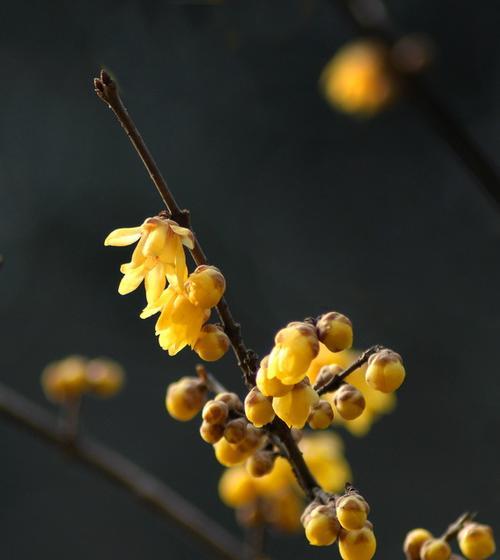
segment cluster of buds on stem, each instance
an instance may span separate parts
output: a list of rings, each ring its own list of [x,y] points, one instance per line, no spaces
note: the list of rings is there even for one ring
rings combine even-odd
[[[325,503],[320,503],[315,500],[306,508],[302,516],[302,521],[308,542],[315,546],[328,546],[338,541],[340,555],[345,560],[369,560],[374,556],[376,548],[376,541],[372,525],[368,520],[369,507],[366,501],[353,487],[348,485],[344,494],[340,496],[333,496]]]
[[[413,529],[406,536],[403,547],[407,560],[458,560],[462,557],[452,553],[451,543],[456,537],[460,551],[467,560],[485,560],[495,553],[496,547],[493,532],[491,527],[473,521],[470,515],[466,514],[449,527],[443,536],[437,538],[424,528]]]

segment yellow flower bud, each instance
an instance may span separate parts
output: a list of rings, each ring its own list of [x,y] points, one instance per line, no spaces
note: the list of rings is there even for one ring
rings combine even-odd
[[[245,413],[249,421],[257,427],[261,427],[270,422],[274,419],[275,413],[270,398],[265,397],[255,386],[248,394],[245,400]]]
[[[343,530],[340,532],[339,543],[339,548],[340,554],[343,560],[371,560],[375,553],[376,549],[376,540],[373,531],[370,526],[366,526],[358,530],[348,531]]]
[[[357,530],[363,528],[366,524],[369,507],[367,503],[360,495],[354,493],[343,496],[336,501],[336,512],[339,522],[344,529],[351,530]]]
[[[224,425],[220,424],[211,424],[205,421],[203,421],[199,429],[200,435],[204,441],[210,444],[214,444],[220,440],[224,433]]]
[[[319,339],[331,352],[339,352],[348,349],[352,346],[353,338],[352,322],[345,316],[337,312],[330,312],[321,316],[317,322],[316,327]]]
[[[332,544],[336,541],[340,531],[340,524],[335,516],[333,508],[328,506],[323,505],[316,507],[307,515],[305,525],[305,535],[311,545],[318,546],[328,546]]]
[[[263,395],[271,397],[277,397],[282,396],[292,390],[293,386],[284,384],[276,377],[270,379],[267,374],[268,357],[266,356],[262,361],[259,369],[256,375],[256,385],[257,387]]]
[[[425,529],[421,528],[416,528],[409,532],[406,537],[404,542],[403,549],[405,553],[408,560],[420,560],[420,551],[424,542],[433,538],[432,534]]]
[[[334,401],[335,406],[340,415],[346,420],[353,420],[361,415],[365,408],[365,400],[361,392],[352,385],[345,383],[335,392]]]
[[[401,356],[391,350],[385,349],[371,356],[368,361],[368,366],[365,375],[366,382],[375,389],[384,393],[391,393],[399,388],[405,379],[405,370],[402,361]]]
[[[246,436],[248,423],[245,418],[239,418],[230,421],[226,425],[224,431],[224,437],[228,442],[233,444],[237,444],[244,440]]]
[[[269,356],[267,372],[268,379],[278,378],[283,384],[290,385],[296,384],[303,380],[312,361],[319,351],[319,344],[315,328],[311,325],[307,323],[294,322],[289,324],[286,328],[280,330],[275,337],[275,345]]]
[[[259,478],[268,474],[273,470],[274,465],[276,457],[275,453],[269,451],[265,451],[261,450],[256,452],[247,460],[246,465],[247,472],[254,477]]]
[[[217,459],[223,466],[230,467],[243,463],[248,456],[250,455],[251,451],[246,451],[239,447],[231,444],[224,438],[221,438],[218,442],[213,445],[215,453]]]
[[[122,368],[114,361],[103,359],[95,359],[87,363],[86,375],[88,387],[91,392],[101,397],[106,398],[115,395],[122,388],[124,381],[124,373]]]
[[[62,360],[53,363],[46,367],[41,376],[41,384],[47,398],[53,402],[60,403],[78,398],[88,389],[88,382],[86,372],[87,360],[78,356],[71,356]]]
[[[340,374],[343,370],[339,365],[333,364],[323,366],[318,372],[314,380],[315,386],[320,387],[324,386],[331,382],[336,375]]]
[[[281,418],[289,427],[302,428],[305,424],[310,414],[312,408],[319,400],[318,393],[310,386],[309,382],[304,381],[294,386],[292,391],[281,397],[274,397],[272,403],[272,407],[277,416]]]
[[[206,399],[206,387],[199,379],[190,377],[183,377],[178,381],[168,385],[165,402],[167,410],[172,417],[181,421],[186,421],[192,419],[201,409]]]
[[[253,501],[257,498],[257,494],[256,487],[251,477],[242,466],[238,466],[227,469],[223,474],[219,482],[219,495],[222,501],[227,505],[234,508],[238,508],[247,504]]]
[[[392,75],[387,60],[388,56],[386,47],[372,40],[357,40],[349,43],[339,50],[323,70],[320,80],[320,85],[328,102],[344,112],[368,116],[376,113],[392,100],[396,93],[396,83]]]
[[[210,424],[224,424],[228,416],[229,409],[226,403],[222,401],[210,400],[205,405],[203,408],[202,415],[204,421]]]
[[[308,422],[310,429],[325,429],[329,427],[333,421],[334,415],[333,410],[329,402],[325,400],[320,400],[312,407]]]
[[[230,346],[230,340],[221,327],[211,324],[205,324],[201,330],[198,338],[193,348],[200,358],[206,361],[217,361],[226,353]]]
[[[214,266],[202,265],[197,267],[193,273],[189,277],[185,285],[185,289],[190,302],[197,306],[208,309],[217,305],[222,297],[226,286],[225,279],[221,272]]]
[[[443,539],[431,539],[424,542],[421,548],[420,553],[420,560],[449,560],[452,554],[451,549],[448,543]]]
[[[237,444],[235,446],[238,451],[246,454],[247,456],[258,448],[261,444],[263,440],[263,432],[262,432],[251,424],[247,424],[247,428],[246,430],[245,437]]]
[[[236,393],[230,392],[223,392],[216,395],[215,400],[220,401],[226,403],[230,410],[235,410],[243,413],[243,405],[240,398]]]
[[[458,542],[461,551],[468,560],[483,560],[490,557],[495,553],[496,547],[493,534],[491,527],[477,523],[467,523],[458,535]]]

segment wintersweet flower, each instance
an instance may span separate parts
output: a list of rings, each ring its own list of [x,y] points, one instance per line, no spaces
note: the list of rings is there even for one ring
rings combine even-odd
[[[183,245],[190,249],[194,248],[194,235],[189,229],[179,226],[175,221],[158,216],[147,218],[141,226],[129,228],[120,228],[113,231],[108,235],[104,242],[105,246],[128,246],[138,241],[130,262],[123,264],[120,269],[124,276],[121,281],[118,290],[120,294],[124,295],[136,290],[144,280],[147,301],[150,305],[157,300],[165,288],[167,280],[171,285],[182,286],[187,278],[187,268]]]

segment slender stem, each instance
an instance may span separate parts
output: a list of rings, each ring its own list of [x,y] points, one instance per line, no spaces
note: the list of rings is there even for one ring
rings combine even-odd
[[[495,203],[500,206],[500,178],[498,170],[460,122],[447,105],[443,103],[421,76],[402,72],[393,68],[396,77],[407,97],[426,118],[435,131],[449,146],[462,162],[477,179],[479,184]],[[389,48],[393,47],[402,36],[395,29],[394,23],[391,19],[383,0],[333,0],[346,14],[356,29],[364,35],[373,36],[384,42]]]
[[[332,392],[338,389],[344,382],[347,377],[357,369],[366,363],[372,355],[382,350],[384,347],[380,345],[376,345],[369,348],[362,353],[357,360],[339,374],[334,376],[329,382],[321,386],[315,386],[315,389],[320,396],[326,393]]]
[[[466,523],[472,521],[476,515],[475,513],[465,512],[460,516],[452,523],[448,527],[441,537],[443,540],[450,541],[455,538]]]
[[[97,95],[114,113],[144,164],[173,219],[185,226],[191,228],[189,211],[180,209],[165,180],[124,104],[120,96],[116,83],[106,71],[101,71],[100,76],[94,80],[94,88]],[[258,365],[257,355],[251,350],[247,348],[242,337],[240,325],[235,321],[226,300],[222,299],[218,305],[217,310],[223,324],[224,329],[229,338],[246,384],[250,388],[255,385],[255,378]],[[284,448],[299,482],[307,496],[316,496],[318,492],[322,492],[303,459],[302,455],[286,424],[277,419],[268,428],[268,432],[281,439],[281,447]],[[195,235],[195,245],[191,253],[196,265],[208,264],[208,260],[198,240]]]
[[[66,428],[58,423],[56,418],[44,409],[8,388],[0,384],[0,413],[9,420],[43,439],[47,442],[61,448],[73,459],[100,473],[110,480],[123,487],[142,501],[151,506],[161,515],[178,526],[199,542],[209,548],[215,556],[229,560],[242,560],[248,556],[247,547],[206,515],[164,483],[120,454],[92,438],[79,435],[74,441],[68,441]]]

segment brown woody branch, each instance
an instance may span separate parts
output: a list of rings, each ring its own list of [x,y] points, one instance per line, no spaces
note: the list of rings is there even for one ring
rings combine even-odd
[[[465,512],[460,516],[452,523],[448,527],[441,537],[443,540],[449,541],[456,537],[465,524],[471,521],[475,518],[476,514],[475,513]]]
[[[228,560],[243,560],[251,556],[252,551],[223,528],[164,483],[122,455],[94,439],[86,436],[68,437],[70,430],[54,416],[41,407],[6,387],[0,384],[0,415],[62,450],[71,458],[98,472],[113,482],[126,489],[165,518],[176,525],[212,552],[214,556]]]

